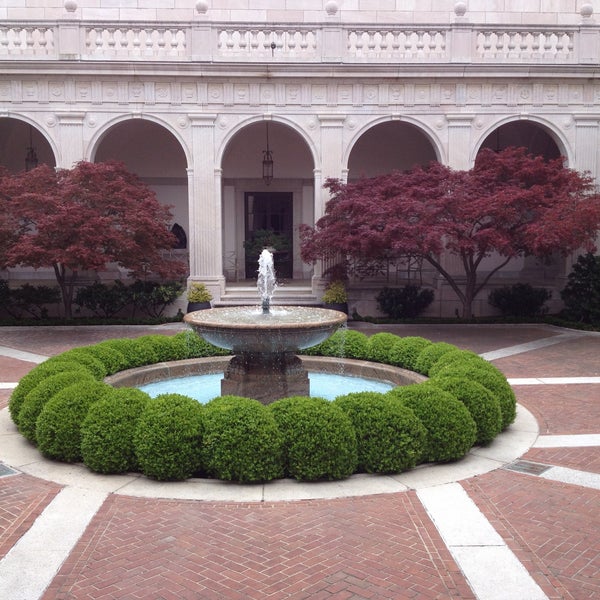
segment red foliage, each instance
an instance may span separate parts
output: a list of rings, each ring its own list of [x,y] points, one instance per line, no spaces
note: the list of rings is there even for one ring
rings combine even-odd
[[[18,222],[17,232],[1,258],[5,266],[27,265],[35,268],[53,267],[62,292],[66,315],[70,316],[70,306],[74,283],[80,271],[102,271],[110,262],[131,271],[133,277],[147,276],[151,272],[174,280],[185,273],[185,267],[182,262],[166,259],[162,252],[173,247],[175,240],[168,228],[171,215],[168,208],[160,204],[152,191],[123,165],[115,162],[97,163],[80,162],[72,169],[55,171],[46,165],[0,179],[0,197],[13,225]]]
[[[301,250],[303,259],[309,262],[342,254],[363,259],[377,259],[392,253],[418,255],[434,266],[453,288],[463,304],[464,316],[471,316],[471,302],[493,275],[513,258],[522,255],[544,256],[557,252],[567,253],[582,247],[589,251],[600,226],[600,197],[595,193],[591,178],[564,167],[562,159],[547,161],[540,157],[529,156],[525,148],[510,148],[498,153],[485,149],[480,152],[474,168],[468,171],[455,171],[438,163],[345,184],[337,180],[328,180],[325,185],[332,195],[324,215],[313,228],[303,226],[301,230]],[[445,251],[460,257],[464,272],[456,277],[445,270],[438,257]],[[481,282],[477,280],[477,271],[483,259],[495,253],[505,259],[488,273]],[[458,279],[466,280],[464,286],[459,284]]]

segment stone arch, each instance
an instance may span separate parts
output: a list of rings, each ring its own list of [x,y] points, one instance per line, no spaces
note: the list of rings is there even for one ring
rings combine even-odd
[[[188,253],[187,241],[190,235],[188,169],[190,158],[182,139],[177,135],[161,120],[152,118],[139,118],[123,116],[111,121],[98,132],[89,148],[89,157],[96,162],[115,160],[123,163],[153,190],[161,204],[170,206],[172,217],[171,226],[178,225],[184,232],[179,234],[180,248],[172,250],[185,261]],[[185,238],[185,244],[180,242]]]
[[[293,130],[304,142],[308,148],[314,165],[320,164],[320,156],[313,139],[307,134],[305,130],[292,120],[279,115],[265,114],[247,118],[237,124],[226,134],[217,150],[215,157],[215,163],[222,168],[224,158],[228,148],[233,140],[249,126],[259,123],[267,122],[278,123],[286,126]]]
[[[126,123],[137,121],[152,123],[162,128],[172,136],[178,143],[184,153],[187,167],[191,168],[193,164],[190,147],[184,138],[174,129],[170,123],[158,117],[151,115],[141,115],[133,114],[125,114],[111,119],[102,125],[89,142],[86,152],[87,160],[95,161],[98,148],[106,137],[117,127]]]
[[[496,122],[484,131],[473,148],[470,163],[474,164],[477,155],[483,147],[502,149],[512,145],[525,146],[533,153],[543,155],[549,158],[556,158],[560,156],[565,156],[569,164],[573,164],[574,159],[569,144],[553,123],[540,117],[532,116],[517,115],[508,117]]]
[[[228,132],[215,155],[221,176],[223,248],[223,271],[227,281],[237,281],[255,277],[257,264],[254,255],[254,247],[263,244],[262,233],[271,231],[273,239],[282,247],[275,246],[275,267],[280,279],[309,279],[312,269],[301,262],[299,247],[299,224],[314,221],[315,199],[315,173],[317,150],[312,140],[297,124],[283,117],[267,114],[245,119]],[[267,143],[267,133],[273,161],[273,177],[271,181],[263,179],[263,161]]]
[[[361,156],[369,156],[377,159],[377,166],[369,165],[363,174],[370,176],[381,174],[396,169],[409,169],[415,164],[424,164],[433,160],[445,162],[445,154],[438,138],[428,126],[418,120],[407,117],[384,117],[370,122],[363,126],[353,137],[345,151],[344,160],[349,178],[358,178],[361,173],[351,173],[358,168],[352,162],[360,162]],[[394,156],[389,155],[385,156],[378,154],[375,145],[381,142],[383,134],[385,142],[391,143],[405,133],[411,135],[417,134],[418,146],[416,150],[417,160],[412,162],[407,153],[401,153]],[[413,145],[410,153],[411,157],[415,155],[415,149]]]
[[[47,164],[54,168],[58,163],[59,151],[57,146],[52,138],[40,124],[26,115],[12,114],[0,117],[0,165],[4,166],[14,173],[25,169],[25,158],[30,147],[34,150],[38,164]]]

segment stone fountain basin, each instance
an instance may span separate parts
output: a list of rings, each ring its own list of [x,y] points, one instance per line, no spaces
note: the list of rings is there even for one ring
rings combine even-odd
[[[317,345],[330,337],[347,319],[347,314],[338,311],[311,307],[271,307],[269,312],[265,314],[260,307],[241,306],[243,307],[224,307],[192,312],[184,316],[184,321],[207,341],[216,346],[238,353],[258,353],[267,354],[293,352]]]

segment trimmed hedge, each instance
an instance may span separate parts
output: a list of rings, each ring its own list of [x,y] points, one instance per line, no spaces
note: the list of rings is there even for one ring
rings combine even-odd
[[[423,453],[427,437],[427,431],[412,409],[383,394],[375,392],[359,392],[337,397],[334,401],[334,405],[339,406],[349,417],[356,433],[358,461],[358,471],[370,473],[397,473],[416,466]]]
[[[76,462],[82,460],[81,451],[81,427],[91,405],[114,391],[109,385],[96,381],[83,381],[66,387],[52,397],[45,405],[40,413],[36,423],[36,438],[40,452],[46,457],[67,462]]]
[[[445,354],[457,349],[454,345],[444,342],[437,342],[423,348],[419,354],[415,362],[414,370],[419,373],[427,376],[431,367],[436,362]]]
[[[368,357],[368,342],[369,338],[361,332],[344,328],[340,328],[328,339],[320,344],[302,351],[302,354],[335,357],[339,357],[363,360]]]
[[[432,344],[430,340],[417,336],[410,336],[399,338],[390,348],[388,356],[388,362],[392,365],[414,371],[418,357],[425,348]]]
[[[42,363],[23,378],[11,396],[9,406],[13,422],[26,429],[27,435],[45,455],[67,461],[82,460],[94,471],[105,473],[139,470],[151,478],[166,480],[208,475],[234,481],[266,481],[285,475],[301,480],[342,479],[357,471],[394,473],[412,467],[421,460],[444,462],[462,457],[474,443],[486,444],[515,418],[516,398],[500,370],[475,354],[442,342],[433,344],[421,337],[402,338],[384,331],[369,338],[357,331],[341,330],[320,346],[321,354],[376,360],[403,365],[431,376],[430,382],[399,388],[385,395],[368,392],[343,396],[329,402],[321,398],[296,397],[282,399],[266,407],[254,400],[234,397],[217,398],[204,407],[191,398],[169,393],[150,401],[141,391],[124,388],[116,390],[96,380],[101,374],[154,362],[230,354],[211,345],[189,330],[173,336],[153,335],[133,339],[111,340],[83,348],[76,348]]]
[[[135,471],[138,467],[133,440],[139,417],[151,399],[149,395],[136,388],[118,388],[91,406],[81,426],[81,452],[84,463],[92,470],[99,473],[119,473]]]
[[[448,392],[465,404],[477,426],[477,444],[485,445],[492,441],[502,430],[502,413],[499,401],[488,389],[478,382],[456,377],[436,377],[432,384]]]
[[[41,382],[48,377],[67,371],[75,371],[85,374],[90,374],[89,370],[81,363],[64,360],[59,360],[63,355],[58,356],[39,365],[24,376],[21,379],[9,398],[9,412],[14,423],[18,425],[18,420],[21,409],[27,395],[31,391]]]
[[[422,456],[424,461],[431,462],[445,462],[457,460],[465,455],[475,442],[477,431],[476,425],[465,405],[449,393],[427,382],[403,387],[398,387],[387,394],[413,410],[424,426],[427,431],[427,439]]]
[[[489,390],[497,399],[499,403],[502,416],[502,430],[509,426],[516,419],[516,398],[512,389],[506,379],[498,369],[482,359],[480,363],[470,360],[463,362],[457,362],[447,365],[438,371],[430,380],[433,384],[439,378],[451,376],[460,378],[466,381],[475,381],[481,384]]]
[[[283,436],[284,446],[284,460],[286,475],[295,479],[308,481],[321,480],[335,480],[347,478],[357,469],[357,445],[355,432],[349,417],[341,408],[322,398],[297,396],[278,400],[268,405]]]
[[[48,402],[59,393],[66,388],[72,385],[81,383],[84,385],[98,383],[87,371],[78,371],[75,370],[58,373],[47,378],[42,381],[26,396],[18,416],[17,425],[21,434],[32,443],[37,443],[37,421],[39,416]]]
[[[382,332],[373,335],[368,338],[367,355],[368,360],[389,364],[389,352],[393,345],[400,340],[400,337],[390,333]]]
[[[163,394],[149,401],[140,415],[134,434],[134,447],[141,471],[149,477],[159,480],[182,480],[192,476],[201,468],[201,447],[204,428],[204,407],[192,398],[178,394]]]
[[[208,476],[224,480],[230,480],[248,483],[269,481],[283,476],[283,438],[271,411],[264,405],[255,400],[234,396],[224,396],[212,400],[205,405],[204,416],[204,435],[202,445],[202,465]]]

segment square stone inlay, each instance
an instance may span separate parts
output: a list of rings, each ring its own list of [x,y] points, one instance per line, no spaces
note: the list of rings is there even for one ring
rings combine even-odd
[[[523,460],[518,460],[505,466],[506,469],[533,475],[540,475],[552,467],[548,465],[541,464]]]
[[[17,471],[12,469],[4,464],[0,463],[0,477],[2,477],[17,474]]]

